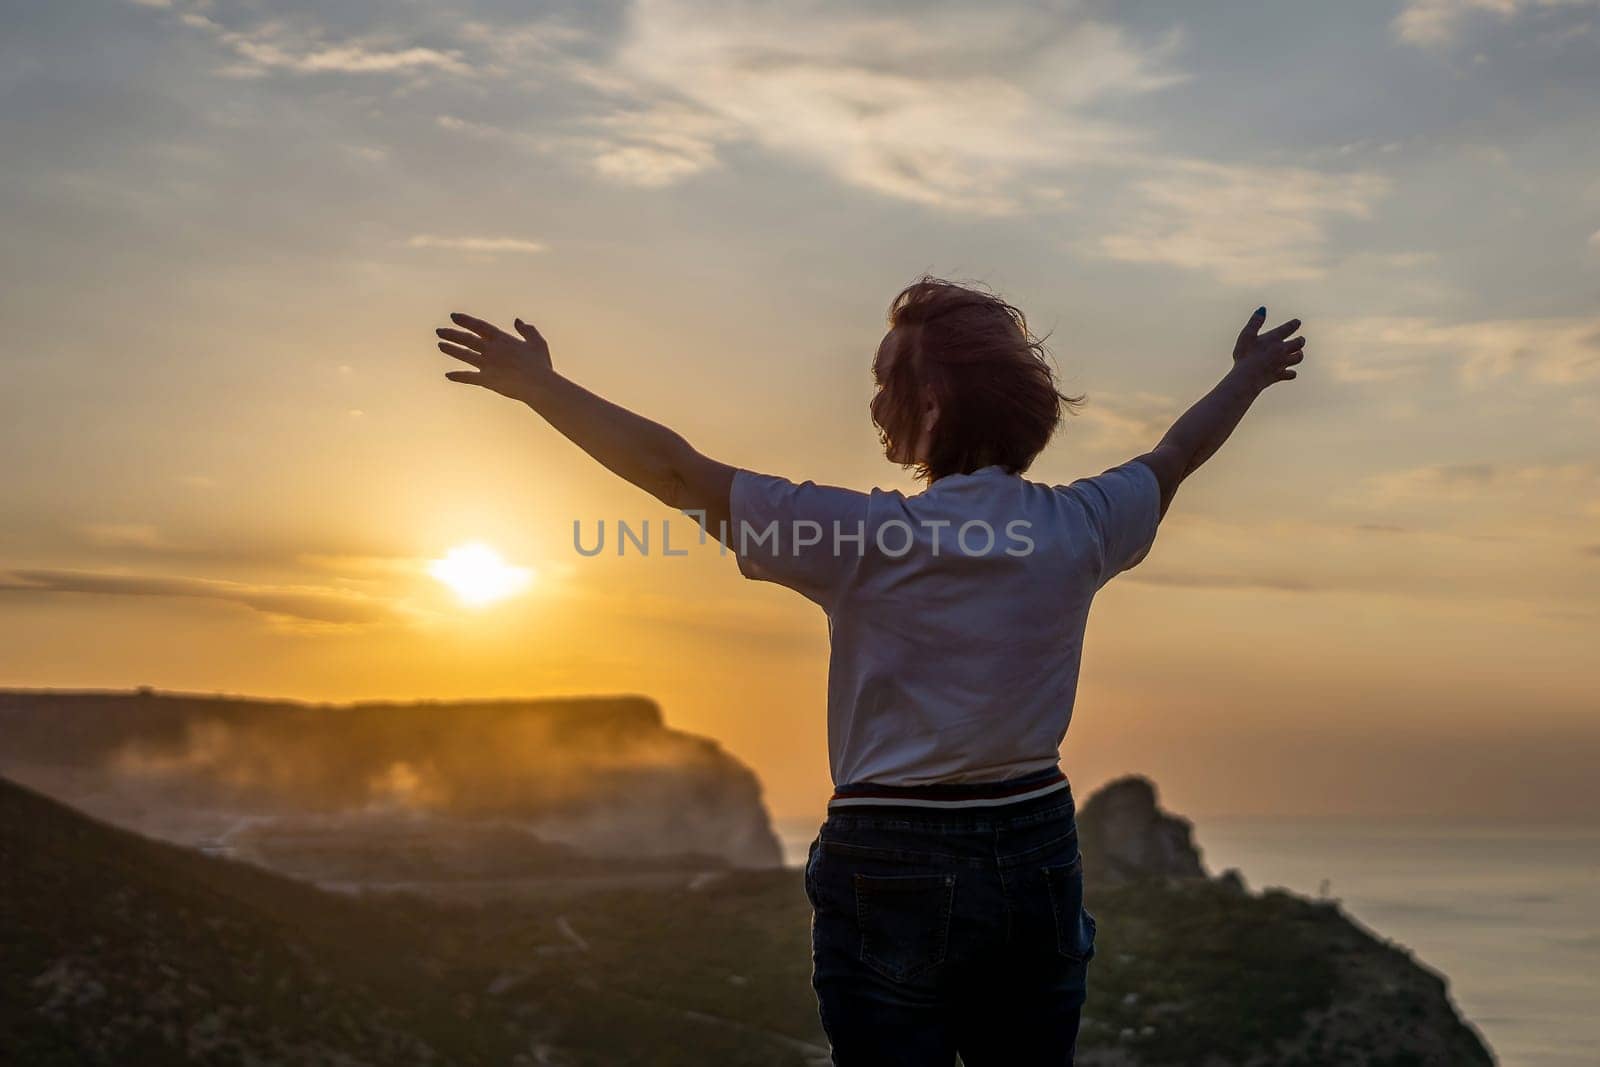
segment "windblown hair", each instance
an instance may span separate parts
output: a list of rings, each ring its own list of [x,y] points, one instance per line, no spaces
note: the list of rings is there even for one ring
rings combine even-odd
[[[894,297],[887,314],[891,335],[901,334],[897,355],[884,375],[882,348],[873,368],[881,389],[872,404],[872,415],[889,459],[915,469],[918,476],[933,479],[997,464],[1014,474],[1024,472],[1050,441],[1063,416],[1082,400],[1060,392],[1042,340],[1030,334],[1023,312],[992,293],[925,275]],[[909,457],[922,432],[923,389],[931,389],[939,409],[927,455],[917,462]]]

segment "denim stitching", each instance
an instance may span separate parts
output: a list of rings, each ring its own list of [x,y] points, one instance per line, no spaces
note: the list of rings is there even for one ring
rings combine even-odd
[[[871,876],[856,871],[852,880],[856,900],[858,931],[860,938],[859,960],[868,967],[892,981],[904,982],[942,964],[948,955],[949,928],[953,911],[953,892],[956,881],[956,875],[908,876],[914,878],[938,878],[943,885],[938,916],[935,923],[936,950],[931,959],[914,967],[899,970],[886,961],[866,952],[870,910],[863,887]]]

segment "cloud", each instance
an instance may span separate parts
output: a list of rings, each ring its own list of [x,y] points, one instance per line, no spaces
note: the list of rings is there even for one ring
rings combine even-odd
[[[1503,23],[1533,9],[1570,8],[1594,6],[1596,0],[1410,0],[1394,21],[1393,26],[1401,40],[1417,46],[1441,46],[1453,43],[1459,36],[1463,25],[1474,17],[1495,16]]]
[[[1518,464],[1487,462],[1471,462],[1422,466],[1384,473],[1369,480],[1376,497],[1381,502],[1412,501],[1437,502],[1476,501],[1492,496],[1501,501],[1514,497],[1530,502],[1537,496],[1553,497],[1568,505],[1585,492],[1600,492],[1600,462],[1580,462],[1539,464]]]
[[[451,48],[370,34],[334,40],[318,28],[278,21],[241,29],[189,15],[240,59],[232,73],[456,73],[484,99],[483,114],[461,114],[462,98],[434,120],[441,129],[563,159],[574,159],[605,183],[657,190],[718,170],[735,151],[752,147],[862,190],[948,212],[988,216],[1073,207],[1076,179],[1097,167],[1132,185],[1122,215],[1093,246],[1109,258],[1203,270],[1237,284],[1321,277],[1330,220],[1366,217],[1387,184],[1372,173],[1326,174],[1299,167],[1238,165],[1162,157],[1139,131],[1108,113],[1107,106],[1179,84],[1177,32],[1139,36],[1077,4],[928,5],[915,12],[836,0],[809,0],[781,5],[738,0],[639,0],[627,8],[613,34],[566,24],[558,17],[499,27],[470,19],[452,28]],[[410,246],[490,253],[537,251],[537,243],[501,238],[448,239],[422,234]],[[505,109],[481,94],[539,106]]]
[[[124,523],[89,523],[81,527],[81,532],[85,540],[96,547],[105,548],[132,548],[158,550],[173,547],[154,524]]]
[[[658,188],[671,185],[719,165],[717,143],[737,135],[737,126],[727,120],[696,107],[666,102],[638,110],[620,112],[593,121],[599,134],[586,140],[594,169],[601,177],[619,184],[645,188]]]
[[[460,61],[454,56],[431,48],[415,47],[387,51],[356,44],[315,47],[299,53],[289,51],[276,44],[231,36],[235,48],[253,67],[261,69],[282,69],[297,73],[383,73],[427,67],[449,70],[462,70]]]
[[[1361,499],[1330,500],[1331,508],[1318,517],[1216,517],[1184,513],[1147,561],[1121,579],[1150,589],[1234,592],[1239,595],[1355,597],[1367,605],[1389,600],[1451,612],[1481,611],[1485,616],[1530,618],[1551,606],[1589,610],[1595,588],[1573,572],[1572,554],[1594,541],[1593,526],[1574,517],[1572,498],[1583,472],[1558,465],[1447,464],[1388,473],[1368,481]],[[1376,492],[1374,482],[1388,481],[1386,496]],[[1600,465],[1591,465],[1590,477],[1600,473]]]
[[[534,254],[545,251],[547,246],[537,241],[505,237],[445,237],[429,235],[414,235],[405,242],[407,247],[415,249],[437,249],[487,254],[508,253]]]
[[[280,621],[289,620],[336,626],[372,625],[391,620],[397,616],[395,606],[385,600],[365,594],[322,587],[257,585],[208,579],[60,570],[0,570],[0,594],[74,594],[112,596],[199,599],[240,605]]]
[[[1505,477],[1505,470],[1493,463],[1481,462],[1432,465],[1385,473],[1374,478],[1372,482],[1380,499],[1464,499],[1474,497]]]
[[[1463,384],[1476,388],[1513,376],[1546,385],[1568,385],[1600,378],[1600,316],[1484,320],[1448,323],[1425,317],[1375,317],[1330,323],[1321,343],[1334,354],[1328,362],[1338,378],[1352,382],[1380,382],[1415,376],[1437,363],[1453,364]]]
[[[1133,209],[1126,227],[1100,237],[1098,250],[1111,258],[1133,262],[1165,264],[1208,273],[1236,285],[1318,279],[1326,272],[1322,257],[1329,221],[1337,217],[1366,218],[1389,185],[1383,177],[1369,173],[1331,174],[1291,167],[1227,165],[1186,159],[1166,166],[1160,173],[1133,182],[1133,190],[1144,206]]]
[[[1142,585],[1196,589],[1301,593],[1326,591],[1326,587],[1301,578],[1291,578],[1263,575],[1182,572],[1176,571],[1147,571],[1137,569],[1125,575],[1128,581]]]
[[[1179,404],[1169,396],[1140,392],[1128,394],[1096,394],[1088,397],[1076,418],[1078,423],[1086,424],[1096,447],[1113,448],[1137,448],[1153,446],[1179,414]]]
[[[277,72],[304,75],[329,74],[386,74],[425,71],[464,73],[468,69],[459,52],[418,45],[401,45],[380,37],[334,41],[323,40],[320,30],[294,27],[282,22],[269,22],[243,30],[231,29],[202,14],[191,12],[181,16],[186,25],[209,32],[238,59],[222,73],[242,77],[255,77]]]
[[[457,116],[447,114],[436,117],[436,124],[443,129],[488,140],[503,140],[510,143],[520,139],[488,124],[464,119]]]
[[[773,5],[724,0],[643,0],[635,6],[604,80],[624,97],[610,114],[594,122],[593,164],[604,176],[645,185],[665,185],[711,167],[722,145],[745,141],[820,168],[852,185],[931,206],[981,213],[1015,210],[1029,174],[1107,158],[1132,135],[1087,113],[1102,98],[1157,89],[1177,80],[1161,66],[1174,41],[1140,49],[1119,29],[1075,11],[932,6],[911,20],[833,0]]]

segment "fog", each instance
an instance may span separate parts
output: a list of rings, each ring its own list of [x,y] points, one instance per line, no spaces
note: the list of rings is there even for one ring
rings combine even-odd
[[[321,705],[153,694],[0,692],[0,773],[125,828],[327,882],[443,881],[583,872],[625,860],[649,867],[678,856],[689,862],[763,866],[780,857],[754,775],[713,742],[666,728],[655,704],[637,697],[505,702]]]

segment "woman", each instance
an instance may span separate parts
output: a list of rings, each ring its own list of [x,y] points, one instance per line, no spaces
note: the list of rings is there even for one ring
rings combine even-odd
[[[958,1052],[967,1067],[1071,1064],[1094,944],[1095,920],[1085,908],[1072,794],[1057,759],[1073,706],[1085,621],[1096,590],[1144,557],[1179,484],[1219,448],[1264,388],[1295,377],[1305,344],[1294,319],[1264,333],[1265,308],[1257,309],[1238,336],[1231,365],[1216,387],[1179,418],[1153,450],[1119,467],[1062,487],[1023,479],[1070,404],[1019,310],[987,292],[925,277],[896,296],[872,367],[878,386],[870,408],[889,460],[912,468],[927,485],[916,495],[818,486],[738,469],[701,455],[676,433],[610,403],[556,373],[539,331],[517,319],[517,337],[463,314],[439,332],[441,350],[475,368],[445,375],[523,401],[604,466],[673,507],[695,514],[734,550],[744,575],[789,586],[824,608],[831,630],[827,728],[835,793],[804,873],[813,912],[813,982],[836,1065],[951,1065]]]

